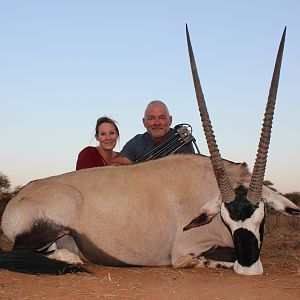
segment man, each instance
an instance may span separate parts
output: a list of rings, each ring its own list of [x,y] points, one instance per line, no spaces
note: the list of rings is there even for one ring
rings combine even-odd
[[[147,131],[143,134],[139,134],[127,142],[119,154],[112,160],[111,164],[116,165],[126,165],[135,163],[137,160],[152,150],[156,147],[161,144],[168,138],[175,135],[176,131],[170,127],[172,123],[172,116],[170,116],[167,106],[161,100],[155,100],[150,102],[147,106],[144,114],[143,123]],[[195,153],[191,142],[189,145],[185,145],[175,152],[177,153]]]

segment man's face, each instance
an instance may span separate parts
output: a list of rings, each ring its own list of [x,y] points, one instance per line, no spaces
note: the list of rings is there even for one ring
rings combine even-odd
[[[172,117],[171,117],[166,109],[166,107],[160,104],[153,104],[148,107],[148,108],[145,113],[145,117],[143,119],[143,123],[145,128],[146,128],[148,133],[149,133],[153,140],[159,142],[160,137],[161,138],[168,132],[172,122]]]

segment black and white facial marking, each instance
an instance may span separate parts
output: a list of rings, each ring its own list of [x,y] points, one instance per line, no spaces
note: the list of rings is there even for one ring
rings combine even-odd
[[[231,203],[221,203],[221,216],[223,221],[231,232],[237,257],[237,261],[235,262],[234,269],[238,274],[253,275],[263,274],[263,270],[259,255],[262,244],[265,212],[263,201],[259,201],[256,205],[246,199],[247,190],[242,185],[235,190],[236,194],[236,198]]]

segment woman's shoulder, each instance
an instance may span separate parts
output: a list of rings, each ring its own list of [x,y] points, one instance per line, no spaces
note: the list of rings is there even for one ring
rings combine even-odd
[[[88,146],[84,148],[80,151],[79,155],[80,154],[85,154],[94,153],[96,151],[97,153],[97,151],[96,147],[90,146]]]

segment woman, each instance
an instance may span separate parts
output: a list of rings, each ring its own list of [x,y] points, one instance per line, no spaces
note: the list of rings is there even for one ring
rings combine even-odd
[[[95,131],[95,137],[98,142],[99,140],[99,146],[95,147],[89,146],[85,148],[79,153],[76,165],[76,170],[96,167],[100,167],[109,165],[111,161],[117,154],[113,149],[116,145],[117,141],[119,137],[119,131],[115,121],[107,117],[102,117],[97,120]]]

